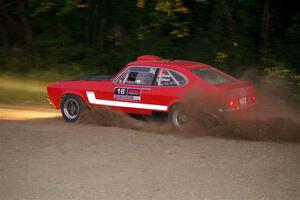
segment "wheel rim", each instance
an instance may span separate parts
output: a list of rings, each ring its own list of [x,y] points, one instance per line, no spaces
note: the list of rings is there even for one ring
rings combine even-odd
[[[183,110],[176,110],[173,115],[173,121],[175,126],[178,127],[183,127],[185,123],[186,124],[188,120],[188,117]]]
[[[64,104],[63,110],[66,117],[70,119],[74,119],[79,115],[79,111],[80,109],[79,104],[76,99],[72,98],[68,99],[67,99]]]

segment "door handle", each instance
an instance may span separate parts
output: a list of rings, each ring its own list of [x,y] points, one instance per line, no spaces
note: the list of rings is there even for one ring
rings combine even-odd
[[[151,88],[143,88],[140,90],[145,91],[151,91]]]

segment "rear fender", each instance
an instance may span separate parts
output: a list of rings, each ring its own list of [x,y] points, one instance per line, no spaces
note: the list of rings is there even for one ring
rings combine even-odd
[[[186,103],[182,100],[177,100],[172,102],[168,105],[168,109],[167,112],[170,113],[171,112],[173,107],[176,105],[182,105]]]

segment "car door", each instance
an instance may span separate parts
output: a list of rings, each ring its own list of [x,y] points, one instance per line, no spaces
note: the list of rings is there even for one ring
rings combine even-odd
[[[187,81],[185,77],[179,73],[171,70],[161,69],[157,67],[145,66],[132,66],[126,70],[112,82],[106,82],[98,83],[98,87],[94,91],[96,92],[88,92],[88,97],[91,103],[99,105],[109,106],[115,109],[121,110],[128,113],[144,114],[151,115],[153,111],[167,112],[168,106],[182,96]]]
[[[147,114],[152,114],[152,111],[166,111],[168,106],[160,104],[160,99],[156,98],[153,92],[156,88],[153,85],[157,75],[158,71],[158,67],[144,66],[131,66],[121,75],[114,81],[115,85],[114,92],[114,99],[119,108],[126,112],[130,113]]]

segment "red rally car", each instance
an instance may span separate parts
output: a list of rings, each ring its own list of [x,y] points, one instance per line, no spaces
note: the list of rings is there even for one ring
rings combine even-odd
[[[58,109],[61,109],[62,116],[68,122],[75,122],[86,108],[94,108],[98,106],[106,106],[131,114],[153,115],[159,113],[164,114],[168,114],[170,120],[175,127],[181,127],[187,120],[186,113],[180,108],[185,102],[185,97],[192,91],[197,91],[207,93],[213,97],[214,104],[219,112],[224,112],[248,109],[255,103],[256,95],[252,82],[243,82],[211,66],[198,62],[178,60],[168,60],[155,56],[145,55],[137,58],[137,60],[130,63],[114,77],[104,76],[95,76],[72,81],[66,81],[49,84],[47,88],[49,101]]]

